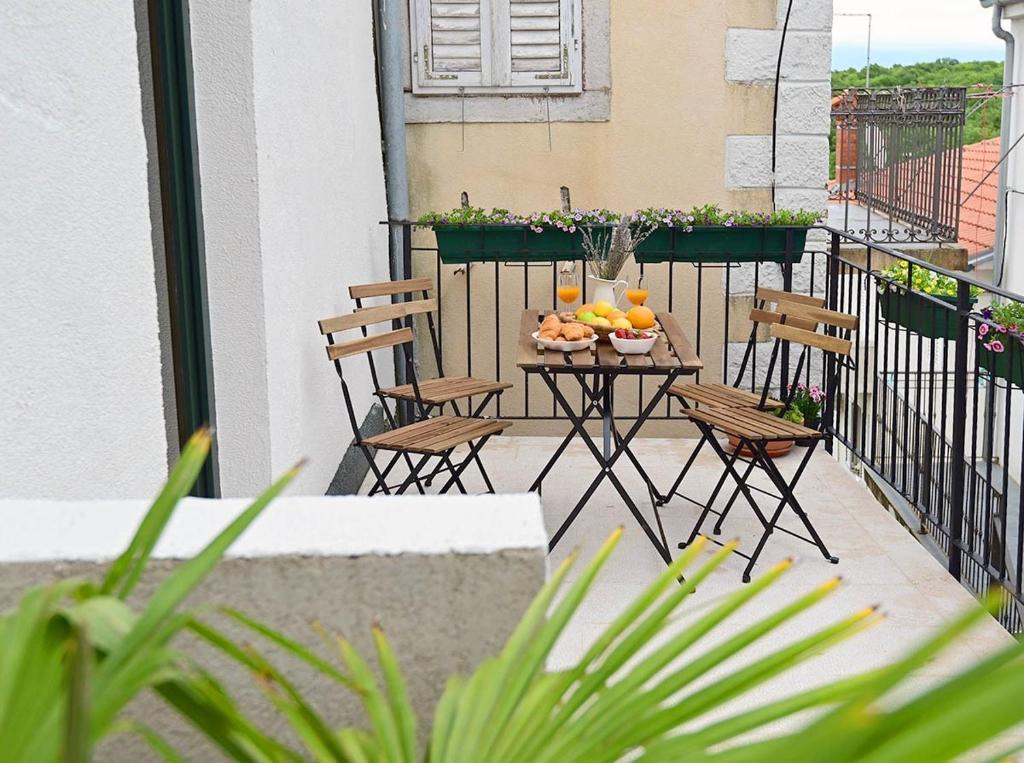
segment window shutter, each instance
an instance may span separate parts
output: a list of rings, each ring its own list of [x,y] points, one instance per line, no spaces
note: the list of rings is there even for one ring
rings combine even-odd
[[[487,0],[416,0],[414,4],[415,17],[413,40],[413,59],[416,71],[414,81],[421,89],[472,87],[484,84],[483,73],[490,54],[487,34],[482,31]]]
[[[582,91],[581,52],[581,0],[411,0],[410,14],[414,93],[507,93],[578,92]]]
[[[580,0],[510,0],[509,34],[511,66],[510,85],[535,88],[580,85],[579,14]]]

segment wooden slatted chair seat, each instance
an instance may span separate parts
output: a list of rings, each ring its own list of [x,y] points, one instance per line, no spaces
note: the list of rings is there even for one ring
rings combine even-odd
[[[495,393],[512,387],[511,382],[498,382],[470,377],[460,376],[458,377],[442,377],[420,381],[418,385],[422,400],[429,405],[439,405],[455,400]],[[381,389],[381,394],[393,399],[408,400],[415,400],[415,392],[411,383],[394,387]]]
[[[761,398],[759,394],[718,383],[702,383],[688,385],[678,384],[669,389],[669,394],[677,398],[697,403],[703,406],[718,408],[758,408]],[[784,402],[769,397],[765,402],[765,409],[773,410],[784,407]]]
[[[824,436],[821,432],[783,419],[770,413],[750,408],[707,408],[696,410],[688,410],[684,412],[688,418],[704,422],[723,433],[751,441],[770,441],[800,439],[818,439]]]
[[[363,439],[361,443],[378,449],[410,452],[427,455],[434,455],[443,453],[473,440],[499,433],[510,426],[512,422],[499,420],[469,418],[444,415],[420,421]]]

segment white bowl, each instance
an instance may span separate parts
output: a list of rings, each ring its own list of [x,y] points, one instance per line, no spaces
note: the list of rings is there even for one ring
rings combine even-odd
[[[646,354],[651,350],[658,338],[658,333],[647,330],[652,336],[646,339],[621,339],[616,337],[614,333],[609,334],[609,338],[615,350],[621,354]]]
[[[586,339],[577,341],[551,340],[541,339],[538,332],[533,332],[532,337],[545,349],[567,352],[586,349],[592,346],[597,340],[596,335]]]

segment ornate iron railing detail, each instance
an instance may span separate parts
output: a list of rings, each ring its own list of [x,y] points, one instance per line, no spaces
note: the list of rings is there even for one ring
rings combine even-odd
[[[962,150],[966,105],[966,87],[848,90],[834,95],[832,113],[835,132],[835,179],[829,193],[833,206],[830,223],[866,240],[882,242],[956,242],[959,226],[962,172]]]

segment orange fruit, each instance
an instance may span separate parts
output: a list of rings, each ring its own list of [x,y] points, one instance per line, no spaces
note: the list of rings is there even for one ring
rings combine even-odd
[[[617,320],[624,319],[626,318],[626,313],[623,311],[618,309],[614,309],[604,317],[613,322]]]
[[[584,313],[591,312],[591,314],[594,310],[594,305],[589,303],[582,305],[576,309],[575,314],[578,317]]]
[[[636,306],[629,310],[626,317],[635,329],[647,329],[653,327],[655,323],[655,315],[653,311],[646,307],[642,306]]]

